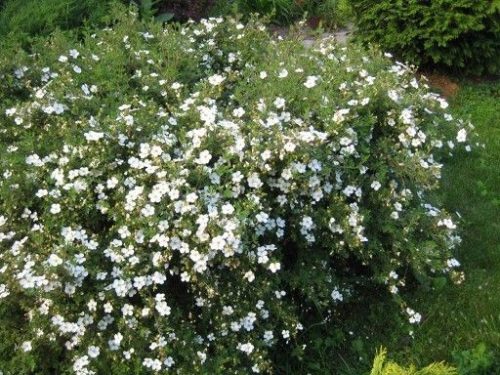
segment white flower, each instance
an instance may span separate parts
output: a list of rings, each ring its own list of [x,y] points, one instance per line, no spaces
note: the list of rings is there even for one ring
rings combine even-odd
[[[87,141],[97,141],[103,138],[104,137],[104,133],[103,132],[99,132],[91,131],[84,134],[84,135]]]
[[[100,351],[99,347],[95,346],[89,346],[87,352],[89,357],[92,358],[97,358],[99,356],[100,352]]]
[[[332,300],[333,298],[333,301],[343,301],[343,296],[337,288],[336,288],[332,291],[331,296]]]
[[[226,215],[230,215],[235,211],[233,206],[229,203],[227,203],[223,205],[221,209],[222,213]]]
[[[252,353],[254,349],[254,345],[249,342],[248,343],[242,344],[238,344],[238,349],[243,352],[247,354],[248,355]]]
[[[397,91],[393,90],[389,90],[387,94],[388,94],[389,98],[395,102],[398,103],[400,99],[400,97]]]
[[[204,363],[205,362],[207,357],[206,353],[205,353],[198,351],[197,354],[199,358],[201,363]]]
[[[338,110],[334,113],[333,120],[334,122],[338,123],[342,123],[345,119],[345,115],[349,114],[350,110],[350,109],[346,108],[348,109],[342,109]]]
[[[247,280],[249,282],[253,282],[255,278],[255,276],[253,272],[252,271],[248,271],[244,274],[243,278]]]
[[[45,189],[39,189],[35,195],[40,198],[48,195],[48,191]]]
[[[257,189],[263,186],[263,184],[259,177],[260,176],[256,173],[252,173],[247,179],[249,187]]]
[[[244,175],[239,171],[235,172],[234,172],[231,177],[232,182],[238,184],[241,182],[244,177]]]
[[[278,262],[274,262],[269,264],[268,268],[272,273],[276,273],[277,271],[281,269],[281,264]]]
[[[285,69],[283,69],[279,72],[278,77],[281,78],[286,78],[288,75],[288,71]]]
[[[274,104],[276,107],[276,108],[280,109],[284,108],[286,102],[284,98],[278,97],[277,97],[274,102]]]
[[[170,356],[166,358],[163,363],[164,363],[164,365],[168,368],[172,367],[175,363],[175,362],[172,357],[170,357]]]
[[[59,256],[55,254],[51,254],[48,259],[47,262],[49,265],[55,267],[60,265],[64,262],[63,261]]]
[[[416,313],[408,319],[411,324],[416,324],[420,323],[421,319],[422,318],[420,313]]]
[[[37,154],[33,154],[28,156],[27,155],[25,162],[29,165],[33,165],[39,167],[44,165],[44,163]]]
[[[79,52],[75,49],[72,49],[69,51],[69,55],[73,58],[75,59],[79,56]]]
[[[263,336],[264,340],[264,341],[268,342],[272,340],[274,337],[273,332],[269,330],[267,331],[265,331]]]
[[[445,109],[448,108],[449,105],[447,101],[443,98],[438,98],[439,104],[440,102],[440,107],[441,109]]]
[[[285,151],[290,152],[291,152],[295,151],[296,147],[296,144],[292,142],[288,141],[290,142],[287,142],[284,146]]]
[[[267,78],[268,74],[267,76],[267,72],[263,71],[261,71],[259,75],[260,78],[263,79]]]
[[[217,236],[212,239],[210,244],[210,248],[214,250],[223,250],[223,249],[226,244],[226,242],[222,236]]]
[[[222,314],[228,316],[228,315],[232,315],[234,311],[233,307],[231,306],[223,306]]]
[[[10,296],[10,292],[8,288],[5,284],[0,284],[0,299],[7,297],[9,294]]]
[[[256,320],[256,314],[253,312],[251,312],[247,314],[247,316],[240,320],[240,323],[246,331],[250,332],[251,331],[254,329],[254,324]]]
[[[124,316],[129,316],[133,315],[133,310],[134,312],[133,306],[129,304],[125,304],[121,309],[123,317]]]
[[[5,112],[6,116],[12,116],[17,112],[17,108],[13,107],[11,108],[7,108]]]
[[[63,55],[61,55],[60,57],[59,55],[58,61],[64,63],[68,61],[68,60],[67,56]]]
[[[141,214],[145,217],[149,217],[155,214],[155,208],[152,206],[148,204],[141,209]]]
[[[319,78],[320,77],[314,76],[308,76],[304,84],[305,87],[307,88],[311,88],[315,87]]]
[[[378,181],[373,181],[371,184],[371,188],[376,191],[378,191],[380,189],[381,185],[382,184]]]
[[[162,364],[162,362],[158,359],[145,358],[143,361],[143,365],[148,368],[156,372],[161,370]]]
[[[52,204],[50,208],[50,213],[55,214],[57,214],[61,212],[61,208],[60,204]]]
[[[420,313],[416,312],[412,309],[408,307],[407,309],[406,307],[406,313],[408,314],[409,318],[409,322],[412,324],[416,324],[420,323],[422,317]]]
[[[214,124],[216,119],[216,108],[214,107],[200,106],[198,108],[200,115],[200,119],[207,125]]]
[[[167,279],[165,275],[163,273],[156,271],[151,278],[151,281],[155,284],[161,284],[165,283],[166,279]]]
[[[301,226],[305,229],[308,230],[313,228],[314,224],[314,223],[311,217],[308,216],[304,216],[301,222]]]
[[[237,107],[239,108],[234,109],[232,113],[234,117],[240,118],[245,114],[245,110],[241,107]]]
[[[166,316],[170,315],[171,311],[171,309],[165,301],[156,301],[155,308],[161,317],[162,316]]]
[[[454,224],[452,220],[448,218],[440,220],[439,220],[437,224],[439,226],[443,226],[451,230],[456,229],[456,224]]]
[[[21,348],[24,352],[28,352],[32,350],[32,345],[31,341],[25,341],[21,344]]]
[[[269,220],[269,216],[268,214],[264,212],[261,212],[256,215],[257,222],[258,221],[260,223],[265,223]]]
[[[221,75],[217,74],[213,75],[208,78],[209,83],[214,86],[220,85],[225,79],[225,77]]]
[[[464,143],[466,141],[467,135],[467,131],[464,129],[462,129],[458,131],[456,138],[457,142],[462,143]]]
[[[205,151],[202,151],[197,159],[195,159],[195,163],[202,165],[205,165],[209,163],[212,157],[212,156],[208,150],[203,150]]]
[[[115,177],[114,176],[112,177],[106,181],[106,185],[108,189],[112,189],[116,187],[118,184],[119,180]]]
[[[87,355],[84,355],[84,356],[77,358],[73,364],[73,369],[76,375],[85,375],[89,373],[87,369],[88,363],[89,365],[89,360]]]

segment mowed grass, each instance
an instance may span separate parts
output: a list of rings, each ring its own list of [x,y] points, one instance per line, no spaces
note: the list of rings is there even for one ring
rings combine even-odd
[[[485,374],[500,374],[500,81],[484,83],[463,82],[457,96],[450,100],[452,111],[456,117],[469,118],[475,126],[479,136],[479,142],[484,144],[484,148],[477,148],[472,154],[462,154],[447,163],[443,177],[443,191],[445,207],[452,212],[458,212],[462,217],[461,229],[463,241],[457,254],[467,277],[461,286],[448,285],[438,290],[419,292],[413,304],[424,316],[423,324],[415,332],[415,339],[405,347],[393,348],[395,356],[406,362],[412,362],[423,365],[433,361],[445,360],[457,363],[459,353],[485,345],[492,364]],[[469,372],[473,375],[484,372]]]

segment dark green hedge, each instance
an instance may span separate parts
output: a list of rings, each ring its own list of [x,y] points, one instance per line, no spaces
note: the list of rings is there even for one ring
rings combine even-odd
[[[351,0],[357,18],[358,34],[363,41],[379,43],[384,49],[395,53],[398,57],[415,64],[426,67],[432,66],[447,70],[472,74],[500,74],[500,0]]]

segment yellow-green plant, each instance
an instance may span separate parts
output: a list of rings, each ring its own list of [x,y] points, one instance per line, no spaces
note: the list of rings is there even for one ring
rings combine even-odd
[[[438,363],[434,363],[424,368],[419,370],[413,365],[407,368],[405,368],[392,361],[387,361],[387,351],[385,348],[381,348],[377,353],[375,357],[370,375],[456,375],[458,374],[455,368],[449,366],[442,362]]]

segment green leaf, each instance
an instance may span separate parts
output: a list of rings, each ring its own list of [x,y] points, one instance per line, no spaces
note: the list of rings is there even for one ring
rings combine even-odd
[[[161,22],[164,23],[168,22],[172,20],[175,14],[166,12],[155,17],[155,19],[157,22]]]

